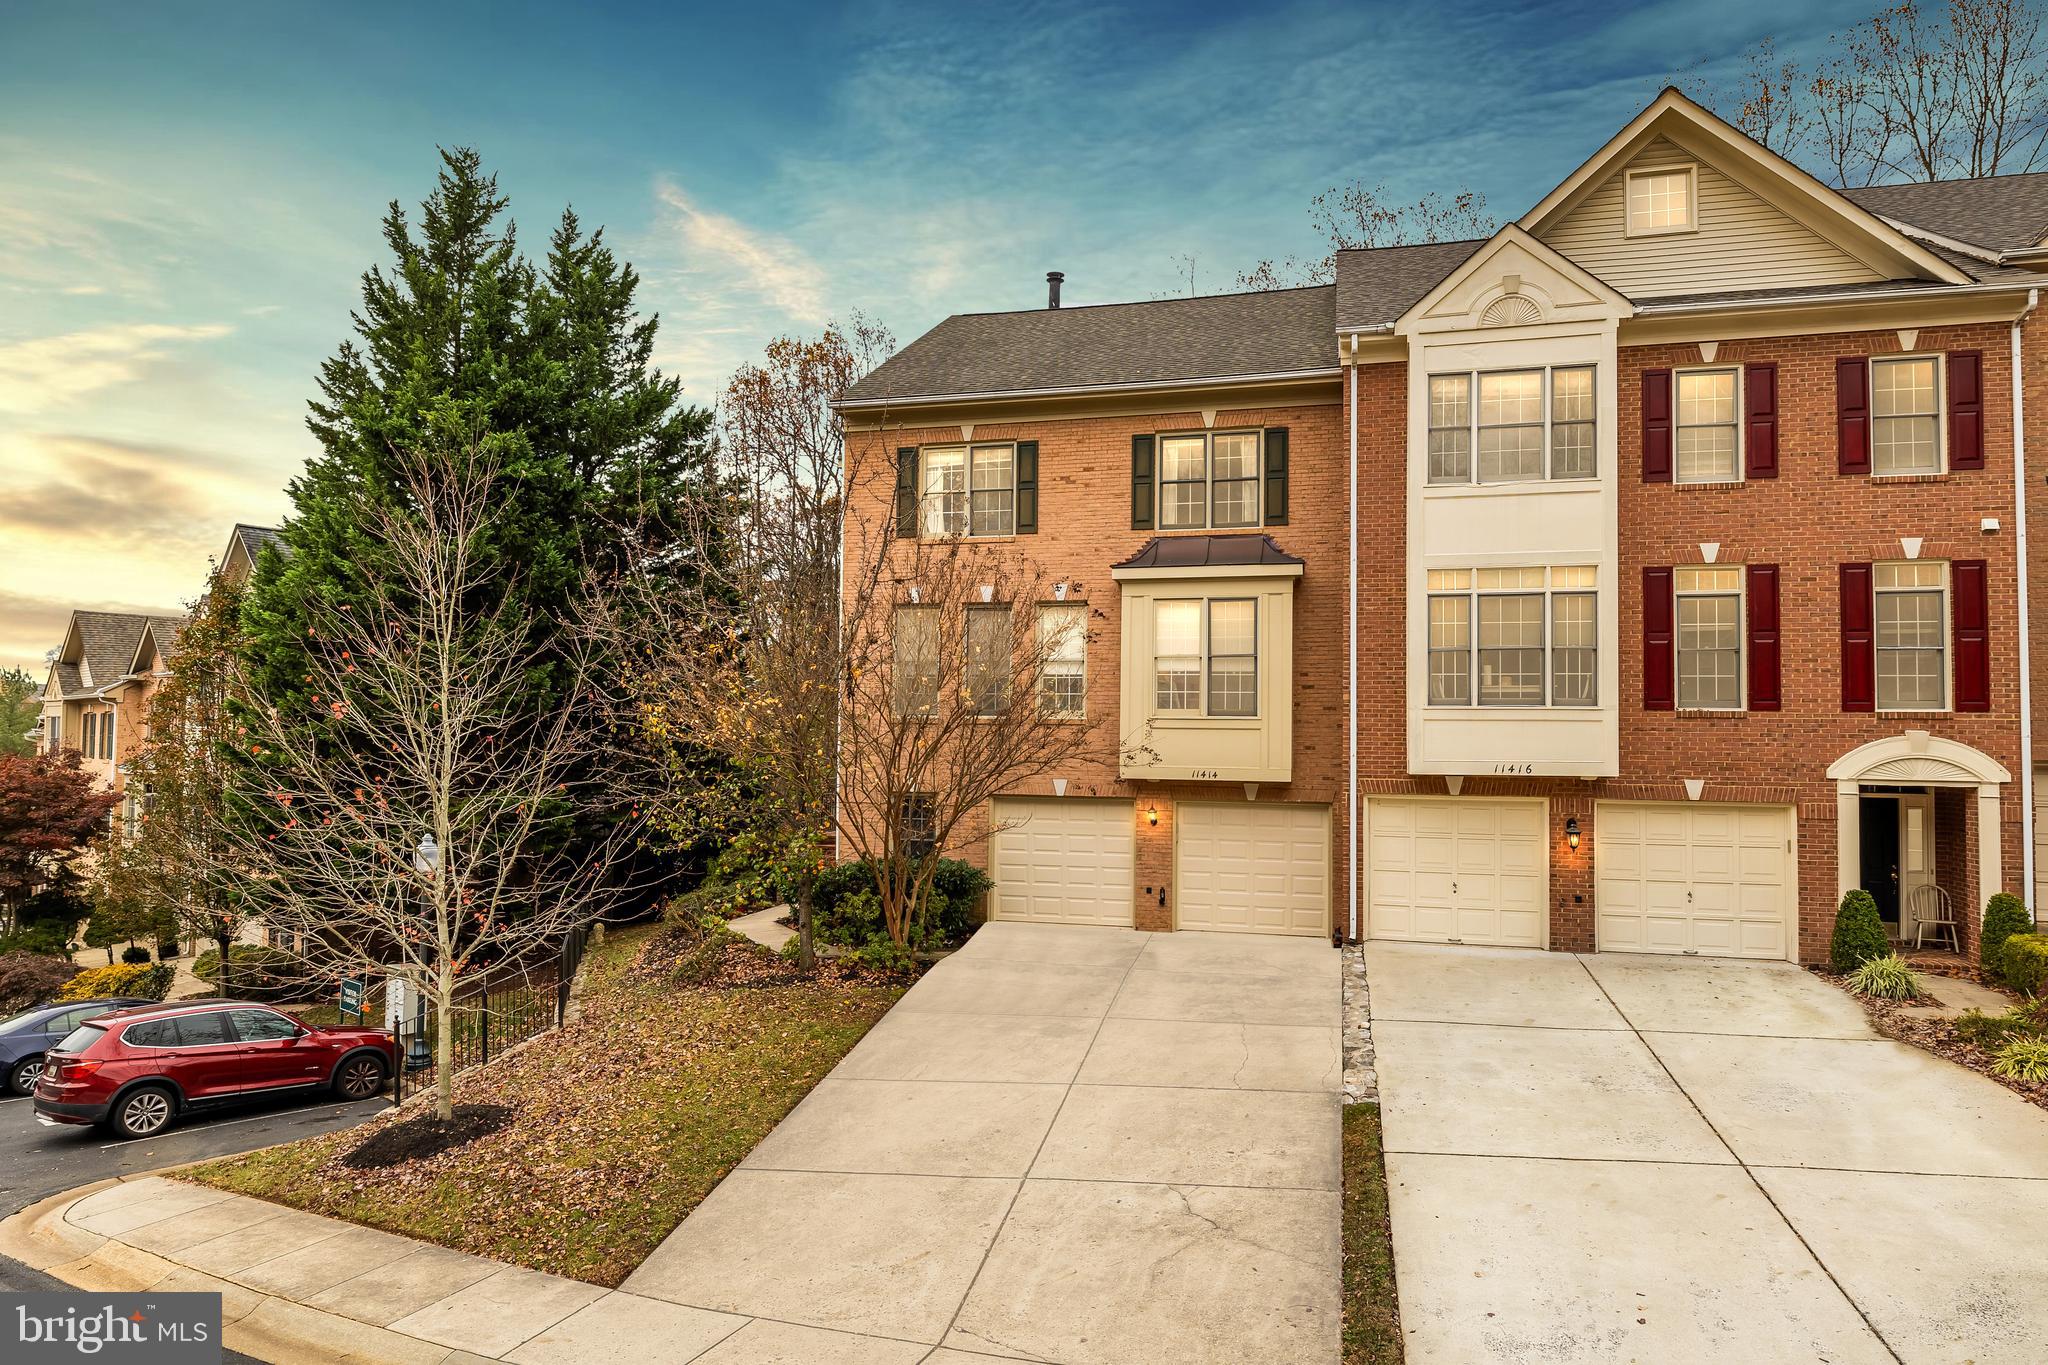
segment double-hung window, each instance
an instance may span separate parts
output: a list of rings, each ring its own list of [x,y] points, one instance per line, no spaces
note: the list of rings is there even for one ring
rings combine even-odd
[[[1882,710],[1941,710],[1947,706],[1947,641],[1946,564],[1936,561],[1907,561],[1874,565],[1875,678],[1877,707]]]
[[[1677,567],[1673,581],[1676,612],[1676,706],[1685,710],[1742,710],[1743,569],[1739,566],[1702,566]]]
[[[1170,599],[1154,604],[1155,708],[1160,714],[1242,718],[1258,715],[1257,602],[1253,599]]]
[[[1893,359],[1873,358],[1870,363],[1871,472],[1876,475],[1934,474],[1942,471],[1940,364],[1934,355]]]
[[[1078,718],[1085,714],[1086,676],[1086,607],[1079,604],[1057,604],[1039,607],[1038,625],[1041,666],[1040,696],[1042,709],[1049,715]]]
[[[1159,439],[1159,525],[1161,529],[1245,528],[1260,525],[1260,435],[1259,431],[1163,436]]]
[[[898,606],[895,617],[892,684],[896,709],[899,716],[929,716],[936,710],[939,690],[940,643],[940,611],[935,605]]]
[[[974,714],[980,716],[1000,716],[1008,708],[1011,666],[1011,609],[1004,605],[970,606],[966,613],[965,699]]]
[[[1437,706],[1589,706],[1597,703],[1598,619],[1594,568],[1579,566],[1435,571],[1428,574],[1428,703]]]
[[[1629,172],[1626,181],[1626,236],[1657,235],[1690,231],[1695,227],[1696,187],[1695,168],[1689,165]]]
[[[901,838],[905,853],[912,859],[922,859],[930,856],[937,851],[937,816],[936,797],[933,792],[912,790],[904,794],[899,814]]]
[[[1728,482],[1740,478],[1740,432],[1738,416],[1738,376],[1734,368],[1706,370],[1680,370],[1676,376],[1676,455],[1675,478],[1677,482]]]
[[[1488,484],[1593,478],[1597,473],[1594,369],[1588,365],[1552,368],[1431,375],[1428,382],[1427,480],[1431,485]]]
[[[920,522],[924,535],[932,537],[1003,536],[1015,533],[1015,446],[1008,444],[926,448],[920,454],[923,473]]]

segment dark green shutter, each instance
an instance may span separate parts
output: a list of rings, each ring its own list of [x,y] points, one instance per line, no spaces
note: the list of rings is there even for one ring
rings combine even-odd
[[[895,499],[896,533],[901,538],[914,538],[918,535],[917,496],[918,450],[914,447],[898,448],[897,458]]]
[[[1020,534],[1032,534],[1038,532],[1038,443],[1034,441],[1017,442],[1015,449],[1015,533]]]
[[[1156,491],[1155,476],[1155,438],[1152,434],[1133,435],[1131,444],[1132,512],[1132,530],[1150,530],[1154,528]]]
[[[1264,523],[1269,526],[1287,525],[1288,521],[1288,428],[1275,427],[1264,430]]]

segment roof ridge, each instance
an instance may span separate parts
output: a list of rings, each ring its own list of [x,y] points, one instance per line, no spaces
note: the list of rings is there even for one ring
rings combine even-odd
[[[972,317],[993,317],[1091,311],[1174,303],[1193,303],[1219,299],[1256,297],[1334,289],[1334,282],[1282,287],[1270,289],[1233,290],[1215,293],[1184,296],[1169,296],[1153,299],[1116,301],[1092,304],[1061,305],[1058,309],[1045,307],[958,313],[948,315],[948,319]]]
[[[1870,190],[1881,190],[1903,188],[1929,188],[1939,186],[2014,180],[2033,177],[2048,177],[2048,169],[2002,173],[1990,175],[1937,178],[1929,180],[1906,180],[1886,182],[1854,187],[1843,187],[1837,192],[1849,194]]]

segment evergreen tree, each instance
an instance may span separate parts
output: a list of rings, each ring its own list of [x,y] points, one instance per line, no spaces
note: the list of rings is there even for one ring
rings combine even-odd
[[[29,733],[41,716],[40,685],[25,671],[18,669],[0,670],[0,755],[26,755],[34,752],[34,745]]]

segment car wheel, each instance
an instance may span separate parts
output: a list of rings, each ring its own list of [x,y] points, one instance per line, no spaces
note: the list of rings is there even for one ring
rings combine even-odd
[[[153,1136],[168,1127],[175,1113],[174,1097],[168,1090],[155,1086],[147,1086],[131,1092],[117,1103],[110,1118],[110,1125],[119,1136],[131,1139]]]
[[[10,1071],[8,1079],[9,1088],[17,1095],[28,1095],[34,1090],[43,1069],[44,1059],[41,1053],[20,1059]]]
[[[347,1058],[337,1071],[334,1082],[334,1090],[340,1097],[350,1100],[367,1099],[380,1093],[385,1088],[386,1066],[383,1060],[373,1055],[365,1054]]]

